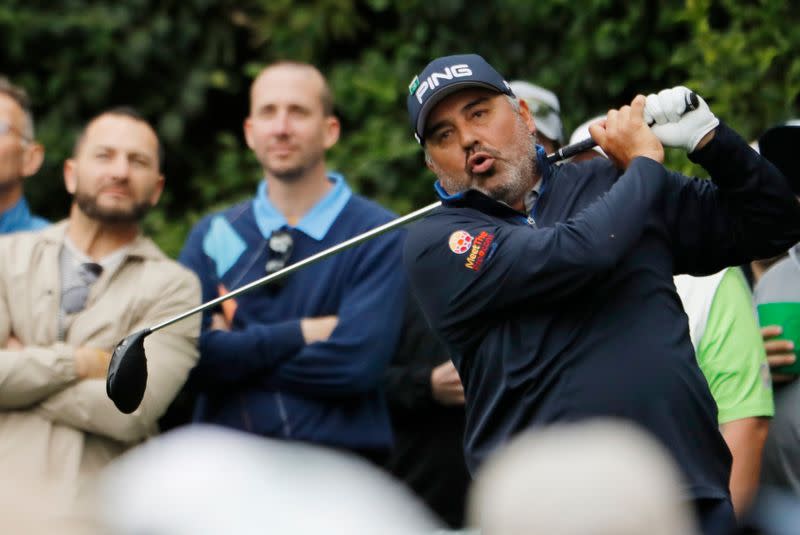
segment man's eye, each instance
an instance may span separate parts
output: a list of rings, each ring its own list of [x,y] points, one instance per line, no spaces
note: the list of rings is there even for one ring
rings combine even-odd
[[[440,144],[444,142],[450,138],[452,133],[451,130],[445,130],[438,132],[434,137],[434,141],[438,144]]]
[[[480,118],[486,115],[487,111],[487,110],[482,109],[478,109],[473,112],[473,117],[478,118]]]

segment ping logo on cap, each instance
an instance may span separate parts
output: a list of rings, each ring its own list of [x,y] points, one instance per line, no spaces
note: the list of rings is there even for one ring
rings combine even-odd
[[[461,63],[449,66],[444,68],[442,72],[431,72],[426,79],[421,82],[416,76],[409,87],[409,92],[414,94],[420,105],[423,101],[423,96],[428,90],[433,89],[442,84],[441,80],[451,80],[458,78],[472,76],[473,72],[469,65]]]

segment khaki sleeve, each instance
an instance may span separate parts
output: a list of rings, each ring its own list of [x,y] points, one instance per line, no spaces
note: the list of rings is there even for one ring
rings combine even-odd
[[[4,262],[0,267],[0,349],[0,404],[0,409],[18,409],[28,407],[65,388],[77,378],[75,367],[73,349],[65,344],[58,344],[48,347],[26,347],[22,350],[5,350],[8,340],[13,334],[11,328],[11,310],[6,289],[7,273]],[[8,254],[10,240],[4,239],[0,248],[0,255]]]
[[[0,262],[0,348],[5,348],[10,336],[10,329],[11,321],[6,288],[7,271],[4,263]],[[0,255],[7,254],[6,243],[4,240],[0,240]],[[0,256],[0,259],[5,258]]]
[[[28,407],[66,388],[77,379],[73,348],[60,343],[50,347],[26,347],[22,350],[0,350],[0,409],[19,409]],[[8,335],[2,341],[3,346],[7,342]]]
[[[148,371],[148,382],[143,401],[139,408],[131,414],[122,414],[107,396],[104,379],[84,380],[46,399],[38,408],[39,413],[52,421],[127,443],[137,442],[157,432],[157,422],[185,382],[198,357],[197,342],[200,326],[199,313],[149,335],[145,340]],[[167,270],[166,285],[158,291],[159,299],[140,324],[132,328],[131,333],[151,326],[196,306],[200,303],[200,287],[196,276],[181,267],[180,271]]]

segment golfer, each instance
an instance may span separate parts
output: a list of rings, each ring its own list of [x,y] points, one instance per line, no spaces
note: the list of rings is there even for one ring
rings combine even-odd
[[[696,110],[684,114],[687,88],[677,87],[646,98],[638,95],[629,106],[609,111],[605,121],[592,126],[590,133],[612,160],[596,159],[579,164],[550,166],[536,143],[536,126],[524,101],[517,100],[505,80],[480,56],[470,54],[437,58],[411,82],[408,109],[414,133],[425,152],[427,165],[438,177],[435,187],[444,205],[411,229],[405,245],[404,262],[427,319],[448,346],[465,388],[467,417],[464,453],[472,472],[499,445],[524,428],[602,416],[617,416],[645,427],[667,447],[684,472],[687,499],[693,500],[705,533],[727,533],[735,523],[729,492],[730,454],[718,430],[715,404],[695,359],[686,319],[673,283],[673,273],[710,274],[726,266],[778,253],[800,240],[800,207],[783,176],[714,115],[701,98]],[[663,145],[683,147],[713,177],[711,181],[692,179],[663,168]],[[645,114],[656,122],[648,128]]]

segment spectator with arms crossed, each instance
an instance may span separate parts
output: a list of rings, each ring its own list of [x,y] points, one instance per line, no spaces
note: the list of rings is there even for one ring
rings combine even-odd
[[[200,303],[200,290],[196,276],[164,255],[140,230],[140,220],[157,202],[164,187],[158,138],[151,125],[131,109],[115,109],[96,116],[86,126],[75,146],[73,157],[64,163],[65,184],[74,198],[68,219],[36,233],[17,233],[0,238],[0,358],[0,471],[5,475],[0,486],[14,486],[14,476],[57,486],[71,498],[110,461],[132,445],[157,432],[156,422],[185,381],[197,358],[196,344],[200,320],[185,320],[150,336],[147,341],[149,383],[141,406],[131,414],[122,414],[106,395],[105,380],[111,351],[125,335],[164,320]]]
[[[407,289],[401,269],[401,234],[390,233],[292,274],[282,284],[265,286],[238,298],[234,306],[205,313],[200,344],[201,358],[192,376],[190,388],[200,393],[196,419],[266,436],[311,442],[354,451],[376,461],[383,460],[391,444],[391,429],[381,383],[398,338]],[[251,85],[250,112],[244,123],[245,138],[261,164],[264,174],[254,198],[203,219],[192,231],[181,254],[181,261],[200,276],[205,300],[211,299],[393,219],[389,212],[351,192],[341,174],[326,172],[325,153],[339,140],[340,124],[334,115],[331,91],[321,73],[312,65],[282,61],[265,68]]]

